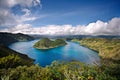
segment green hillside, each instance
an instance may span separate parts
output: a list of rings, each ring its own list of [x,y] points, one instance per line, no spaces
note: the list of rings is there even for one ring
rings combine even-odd
[[[117,77],[117,80],[120,80],[120,76],[119,78],[120,72],[120,39],[114,38],[106,39],[108,38],[83,38],[81,39],[74,39],[71,41],[77,42],[81,43],[79,44],[81,45],[89,48],[98,52],[98,54],[101,58],[101,67],[106,73],[107,74],[111,74],[109,75]],[[113,79],[108,79],[111,80],[115,80]],[[99,79],[97,80],[101,80],[103,79]]]
[[[82,45],[85,46],[89,48],[99,52],[99,56],[101,56],[103,58],[107,58],[115,60],[120,60],[120,39],[112,39],[98,38],[85,38],[81,39],[74,39],[71,41],[79,42],[81,46]]]
[[[33,47],[37,48],[38,49],[48,49],[60,46],[66,45],[67,43],[62,39],[57,39],[54,41],[51,40],[47,38],[44,38],[35,43]]]
[[[0,45],[6,45],[7,46],[15,42],[22,41],[27,41],[35,39],[34,38],[28,35],[23,34],[19,33],[15,34],[10,33],[0,32]]]
[[[0,68],[11,68],[16,67],[20,65],[28,65],[29,66],[33,64],[33,59],[30,58],[26,55],[16,52],[17,51],[12,50],[5,46],[0,46]]]

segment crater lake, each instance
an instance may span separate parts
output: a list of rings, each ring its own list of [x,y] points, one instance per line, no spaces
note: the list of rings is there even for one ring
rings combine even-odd
[[[10,45],[9,44],[9,48],[13,49],[14,50],[23,54],[29,55],[27,56],[35,60],[34,63],[44,67],[44,66],[49,65],[54,61],[64,61],[64,62],[68,61],[72,61],[74,60],[83,62],[87,64],[94,64],[94,63],[98,64],[100,60],[100,56],[99,58],[98,53],[88,48],[82,46],[78,43],[69,41],[65,41],[67,42],[67,45],[58,47],[56,48],[44,50],[35,49],[33,46],[35,42],[39,41],[37,40],[32,40],[34,41],[21,42],[17,42]]]

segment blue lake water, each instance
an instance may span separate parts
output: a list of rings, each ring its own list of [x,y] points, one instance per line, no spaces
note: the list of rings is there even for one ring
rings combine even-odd
[[[98,63],[100,60],[100,59],[97,52],[96,52],[85,47],[79,45],[79,43],[71,42],[67,41],[67,45],[51,49],[45,50],[40,50],[33,48],[34,43],[38,41],[39,40],[32,40],[34,41],[22,42],[18,42],[14,43],[11,45],[9,47],[14,50],[21,53],[28,55],[30,58],[35,59],[35,62],[33,63],[38,64],[41,66],[43,66],[50,65],[54,60],[61,61],[70,61],[75,60],[80,61],[85,63],[90,64]]]

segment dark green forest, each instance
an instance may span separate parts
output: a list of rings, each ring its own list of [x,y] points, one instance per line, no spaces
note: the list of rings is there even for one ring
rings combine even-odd
[[[22,41],[27,41],[34,40],[34,37],[20,33],[14,34],[12,33],[0,32],[0,45],[6,45],[7,46],[15,42]]]

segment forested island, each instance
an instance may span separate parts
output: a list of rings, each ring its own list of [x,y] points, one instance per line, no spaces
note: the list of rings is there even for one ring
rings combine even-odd
[[[37,49],[49,49],[57,47],[66,45],[67,43],[62,39],[58,39],[54,40],[54,41],[47,38],[42,38],[42,39],[35,43],[33,47]]]

